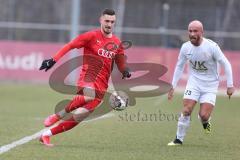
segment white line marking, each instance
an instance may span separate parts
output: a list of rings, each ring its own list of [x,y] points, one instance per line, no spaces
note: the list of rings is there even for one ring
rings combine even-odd
[[[43,132],[49,128],[47,128],[42,130],[41,130],[38,132],[32,135],[21,138],[23,139],[18,140],[6,145],[0,147],[0,154],[2,154],[9,151],[14,148],[18,146],[22,145],[31,141],[32,140],[36,139],[41,136],[42,132]],[[101,119],[112,117],[115,115],[112,113],[110,114],[108,114],[98,117],[97,118],[84,121],[81,123],[86,123]]]

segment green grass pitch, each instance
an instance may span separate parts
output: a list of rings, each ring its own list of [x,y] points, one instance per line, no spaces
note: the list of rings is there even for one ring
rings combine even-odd
[[[79,159],[86,160],[123,160],[158,160],[162,159],[167,160],[177,159],[182,160],[238,160],[240,157],[240,140],[239,136],[240,132],[240,118],[239,114],[240,112],[239,97],[234,97],[229,101],[226,96],[218,96],[216,106],[212,116],[212,124],[213,130],[211,135],[205,135],[201,125],[197,117],[197,113],[199,106],[196,106],[191,118],[191,124],[184,142],[184,145],[180,147],[168,147],[167,143],[175,137],[177,123],[176,118],[181,109],[182,103],[182,95],[175,95],[174,100],[168,103],[165,94],[164,96],[148,98],[141,98],[137,99],[137,105],[120,112],[114,111],[112,117],[81,124],[72,130],[63,134],[58,135],[52,138],[55,147],[49,148],[39,144],[38,140],[33,140],[23,145],[18,146],[7,152],[0,155],[0,160],[44,160],[53,159],[60,160],[64,159],[73,160]],[[49,86],[40,85],[0,84],[0,98],[1,102],[0,109],[1,113],[0,118],[0,146],[5,145],[29,135],[31,135],[43,129],[42,121],[48,115],[54,112],[54,105],[66,97],[50,89]]]

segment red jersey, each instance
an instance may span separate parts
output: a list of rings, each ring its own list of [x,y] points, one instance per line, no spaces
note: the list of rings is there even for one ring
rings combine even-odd
[[[53,58],[56,62],[57,61],[70,50],[76,48],[84,48],[83,55],[83,65],[78,83],[79,84],[88,83],[92,84],[96,87],[101,89],[106,90],[108,86],[108,81],[112,70],[114,59],[121,73],[123,71],[125,67],[124,61],[120,60],[120,61],[116,60],[116,55],[124,55],[124,51],[123,50],[120,46],[121,41],[114,35],[113,34],[111,38],[106,37],[102,34],[101,30],[94,30],[92,31],[86,32],[82,34],[81,34],[63,47]],[[107,50],[106,45],[111,46],[111,44],[114,44],[115,48],[110,50]]]

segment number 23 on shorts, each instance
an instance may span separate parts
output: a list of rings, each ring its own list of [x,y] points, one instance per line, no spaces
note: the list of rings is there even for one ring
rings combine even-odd
[[[191,95],[192,91],[191,93],[191,90],[186,90],[184,94],[187,95]]]

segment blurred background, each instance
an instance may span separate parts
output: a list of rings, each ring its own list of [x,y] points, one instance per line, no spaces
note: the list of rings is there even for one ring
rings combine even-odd
[[[116,10],[118,17],[118,22],[116,28],[116,33],[124,39],[131,39],[136,46],[158,46],[170,48],[180,47],[181,43],[187,40],[185,33],[188,24],[191,20],[198,19],[204,23],[205,31],[206,36],[216,41],[221,45],[223,49],[232,50],[240,50],[240,17],[240,1],[234,0],[201,1],[195,0],[148,0],[147,2],[143,0],[81,0],[43,0],[39,1],[35,0],[0,0],[0,40],[7,40],[29,41],[42,42],[65,42],[69,41],[71,33],[72,25],[78,25],[78,31],[80,33],[99,26],[98,19],[101,12],[104,8],[112,8]]]
[[[39,1],[35,0],[0,0],[0,79],[5,80],[15,80],[46,81],[50,73],[45,74],[37,72],[38,67],[44,58],[48,58],[58,51],[64,44],[74,38],[80,33],[99,27],[99,17],[103,9],[107,8],[111,8],[115,9],[117,16],[117,20],[115,32],[122,40],[131,40],[134,46],[126,52],[130,62],[143,62],[148,61],[165,65],[170,70],[165,76],[165,80],[170,81],[174,67],[176,62],[179,49],[182,43],[188,40],[187,31],[187,27],[190,21],[197,19],[203,22],[205,31],[205,36],[217,42],[230,60],[233,66],[235,75],[240,72],[237,72],[240,47],[240,9],[240,1],[234,0],[203,1],[193,0],[148,0],[147,2],[143,0],[78,0],[43,0]]]
[[[231,63],[233,69],[234,83],[238,91],[240,83],[240,0],[234,0],[0,0],[0,129],[0,160],[22,160],[45,159],[66,159],[71,160],[82,159],[87,160],[102,159],[106,160],[123,159],[137,160],[142,159],[161,159],[170,160],[174,159],[199,160],[239,160],[240,154],[239,150],[240,146],[239,92],[229,100],[225,93],[226,89],[226,78],[221,70],[221,82],[220,89],[224,92],[219,92],[216,106],[212,120],[213,128],[213,135],[207,136],[202,133],[202,127],[197,117],[198,105],[191,119],[191,127],[186,138],[185,144],[180,148],[169,148],[166,144],[175,137],[177,119],[167,119],[180,113],[182,101],[182,93],[176,93],[174,100],[169,103],[166,96],[156,96],[136,98],[136,106],[132,106],[121,112],[113,112],[113,117],[81,125],[68,133],[57,136],[52,139],[56,147],[49,149],[39,144],[38,140],[29,141],[38,137],[30,139],[27,136],[37,133],[43,129],[43,120],[50,114],[54,113],[58,102],[66,99],[72,99],[73,95],[58,93],[49,86],[49,78],[58,66],[77,55],[81,55],[82,49],[76,50],[66,55],[48,72],[38,71],[43,59],[49,58],[57,52],[61,47],[79,34],[99,27],[99,18],[102,11],[106,8],[114,8],[117,15],[117,21],[115,32],[122,40],[132,40],[133,46],[125,51],[129,64],[136,67],[135,63],[141,63],[141,68],[151,72],[154,77],[148,76],[131,79],[133,86],[124,85],[131,89],[137,87],[140,78],[144,81],[144,88],[140,91],[147,92],[151,85],[157,85],[162,91],[162,87],[155,78],[167,68],[166,73],[158,79],[171,83],[172,77],[180,48],[183,42],[188,41],[187,28],[190,21],[197,19],[203,22],[205,31],[205,36],[217,42],[220,46]],[[186,84],[188,77],[188,71],[186,67],[177,88],[182,89]],[[75,72],[69,79],[71,84],[77,79],[79,73]],[[159,115],[159,113],[164,116],[165,120],[151,119],[152,115]],[[24,136],[28,139],[23,146],[20,141]],[[149,64],[154,64],[154,70],[148,69]],[[120,75],[119,72],[113,72],[112,76]],[[137,117],[140,112],[142,116],[139,122]],[[129,84],[129,81],[121,81],[125,84]],[[137,75],[134,71],[133,78]],[[17,145],[11,143],[17,141]],[[8,151],[9,147],[14,149]]]

